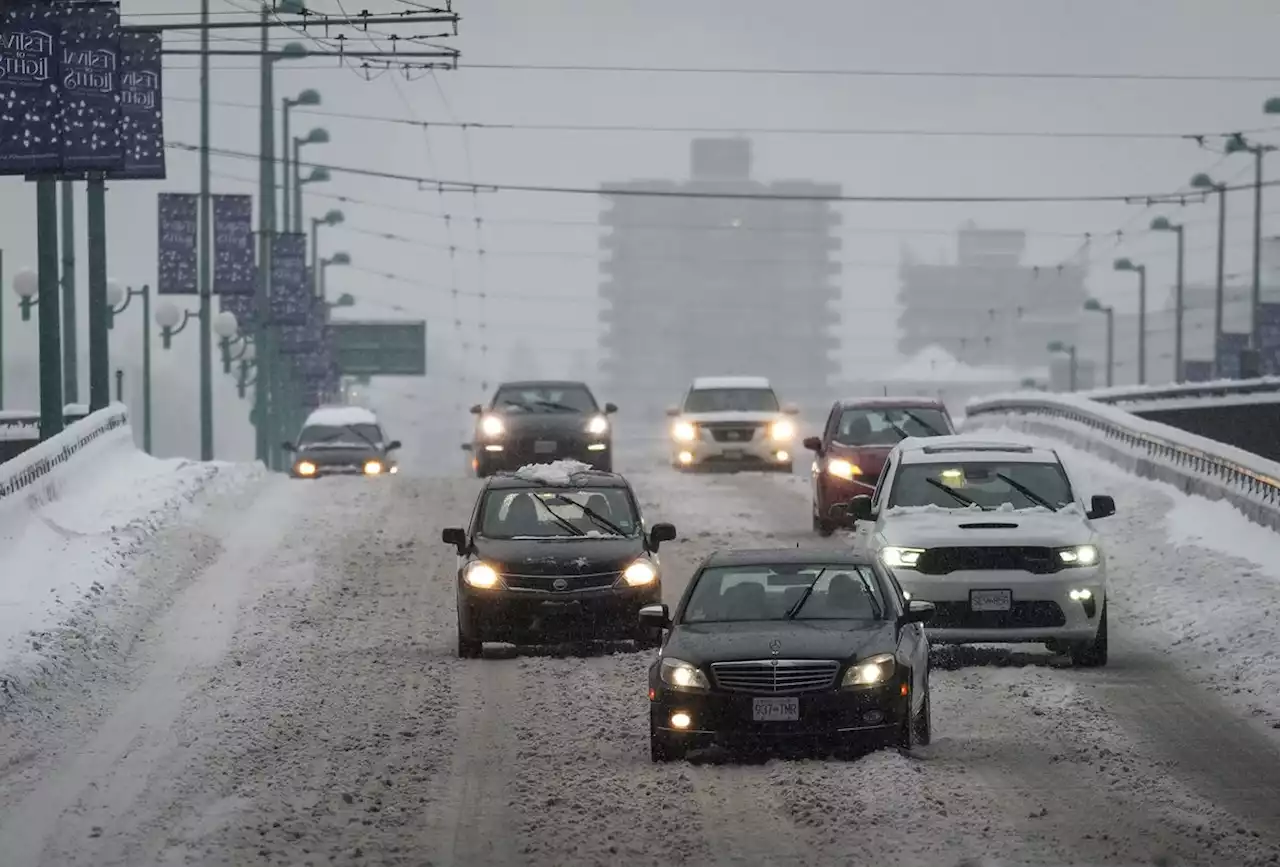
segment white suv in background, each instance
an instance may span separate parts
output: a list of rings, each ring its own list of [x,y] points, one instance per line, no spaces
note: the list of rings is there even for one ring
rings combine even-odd
[[[849,516],[855,519],[858,544],[867,547],[892,569],[910,599],[933,602],[936,611],[926,630],[936,643],[1045,643],[1052,651],[1069,654],[1076,665],[1099,666],[1107,664],[1107,568],[1100,540],[1091,522],[1115,514],[1114,500],[1108,496],[1094,496],[1086,508],[1055,450],[1008,442],[990,442],[962,435],[904,439],[890,454],[874,494],[855,497],[849,504]]]
[[[782,406],[766,377],[705,377],[694,379],[680,406],[668,408],[667,413],[672,419],[670,434],[672,465],[678,469],[718,468],[731,470],[760,469],[791,473],[796,429],[794,418],[800,412],[796,406]]]

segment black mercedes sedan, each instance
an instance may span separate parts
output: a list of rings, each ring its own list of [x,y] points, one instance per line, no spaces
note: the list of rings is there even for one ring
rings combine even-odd
[[[931,736],[928,647],[923,624],[933,615],[932,604],[907,600],[889,570],[860,552],[834,550],[777,549],[718,552],[701,562],[672,616],[664,604],[647,605],[638,616],[643,625],[670,630],[649,675],[651,757],[655,763],[683,758],[692,749],[715,745],[731,747],[802,746],[844,752],[872,746],[928,744]]]
[[[289,474],[295,478],[314,478],[335,474],[353,474],[371,476],[397,473],[398,465],[393,453],[401,447],[401,442],[387,438],[377,416],[366,408],[354,406],[328,406],[314,409],[305,420],[296,442],[285,442],[281,448],[294,455]]]
[[[612,471],[612,426],[609,417],[618,410],[613,403],[600,407],[586,383],[570,381],[521,381],[500,383],[489,406],[478,404],[470,409],[477,419],[473,441],[463,446],[472,452],[472,466],[477,476],[484,477],[503,470],[514,470],[529,464],[573,458],[605,472]]]
[[[677,536],[673,525],[659,522],[647,530],[627,479],[574,462],[557,462],[489,476],[477,500],[470,526],[443,529],[442,541],[457,548],[457,654],[463,658],[481,657],[484,641],[532,645],[564,641],[636,640],[642,647],[657,647],[662,629],[637,621],[639,609],[661,600],[660,544]]]

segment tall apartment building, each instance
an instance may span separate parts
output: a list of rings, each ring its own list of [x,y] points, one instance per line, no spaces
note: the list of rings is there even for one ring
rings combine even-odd
[[[770,378],[785,400],[803,401],[806,393],[821,394],[838,367],[841,240],[836,233],[842,217],[829,200],[770,200],[764,197],[782,195],[827,197],[840,195],[840,186],[800,180],[762,181],[751,178],[752,152],[750,139],[694,139],[689,180],[640,180],[609,184],[604,188],[637,194],[604,195],[602,251],[601,369],[610,394],[651,411],[675,402],[692,377],[700,375],[762,375]],[[723,192],[760,198],[718,198]]]

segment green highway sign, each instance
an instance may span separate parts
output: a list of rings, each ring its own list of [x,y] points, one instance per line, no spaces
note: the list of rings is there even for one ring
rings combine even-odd
[[[337,362],[342,375],[356,377],[383,376],[426,376],[426,322],[422,320],[357,321],[342,320],[331,322],[334,332]]]

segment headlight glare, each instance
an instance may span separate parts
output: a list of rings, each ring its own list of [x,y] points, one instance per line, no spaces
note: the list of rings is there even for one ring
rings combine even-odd
[[[481,421],[481,432],[487,436],[498,436],[504,433],[505,426],[501,418],[495,415],[485,415]]]
[[[693,442],[697,437],[697,430],[693,424],[685,421],[681,421],[674,424],[672,430],[672,434],[675,440],[682,442]]]
[[[829,474],[846,480],[850,480],[856,475],[862,475],[862,469],[848,460],[838,458],[827,460],[826,470]]]
[[[628,585],[634,587],[643,586],[651,583],[657,579],[657,572],[652,564],[641,559],[627,567],[623,574],[623,578]]]
[[[771,438],[775,441],[787,441],[792,439],[795,434],[795,428],[793,423],[788,420],[784,419],[776,421],[771,425],[770,432]]]
[[[1099,551],[1095,545],[1080,545],[1058,550],[1059,558],[1064,566],[1091,566],[1096,565],[1099,559]]]
[[[596,435],[604,434],[608,429],[608,420],[603,416],[595,416],[589,422],[586,429],[588,433]]]
[[[316,474],[317,468],[315,464],[309,461],[299,461],[296,467],[297,473],[302,476],[312,476]]]
[[[383,469],[382,463],[375,460],[365,462],[363,469],[364,473],[370,475],[376,475],[381,473]]]
[[[709,683],[704,673],[698,668],[690,663],[674,658],[662,658],[660,665],[660,678],[662,682],[676,689],[709,689]]]
[[[841,687],[865,687],[881,685],[889,681],[894,673],[896,665],[893,654],[881,654],[856,662],[847,669],[841,683]]]
[[[491,589],[497,586],[500,579],[495,569],[484,562],[472,562],[464,572],[464,580],[470,586],[481,589]]]
[[[899,547],[895,546],[887,546],[881,549],[880,555],[884,565],[890,568],[905,568],[910,569],[916,567],[920,558],[924,554],[924,549]]]

